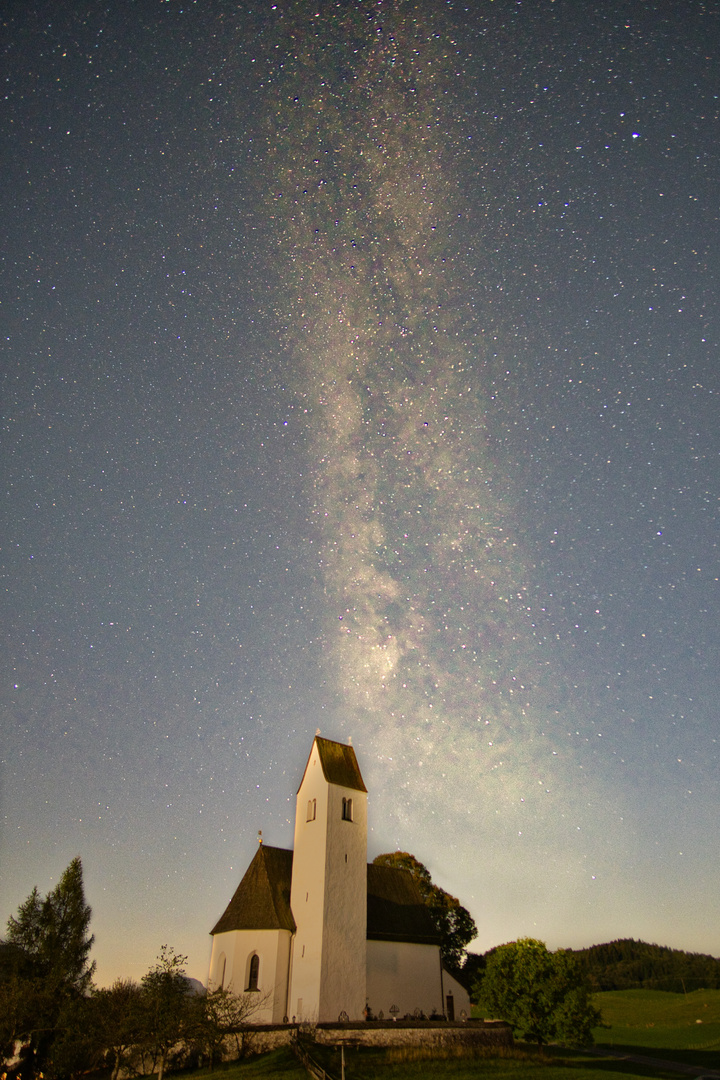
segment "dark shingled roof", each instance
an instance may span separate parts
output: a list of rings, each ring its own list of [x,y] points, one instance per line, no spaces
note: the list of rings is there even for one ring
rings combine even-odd
[[[317,745],[324,776],[328,783],[355,790],[366,792],[367,790],[362,779],[354,748],[349,745],[340,743],[316,736],[314,741]]]
[[[211,933],[216,934],[236,930],[261,929],[284,929],[294,932],[296,928],[290,905],[293,851],[261,845],[228,906]],[[367,939],[410,942],[437,945],[441,941],[410,872],[399,868],[367,864]]]
[[[438,945],[440,940],[427,907],[423,902],[416,883],[409,871],[403,869],[373,864],[367,864],[367,939],[399,941]]]
[[[260,844],[256,854],[225,911],[211,932],[212,935],[235,930],[262,929],[283,929],[294,932],[296,928],[290,905],[290,890],[292,871],[293,851]]]

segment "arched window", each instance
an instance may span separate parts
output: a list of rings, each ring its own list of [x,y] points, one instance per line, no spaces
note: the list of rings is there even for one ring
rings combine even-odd
[[[308,801],[307,812],[307,817],[306,819],[308,822],[316,820],[316,799],[312,799]]]
[[[259,964],[259,957],[257,953],[253,953],[249,959],[248,975],[246,991],[258,991]]]
[[[348,821],[353,821],[353,815],[352,798],[343,798],[342,803],[342,819]]]

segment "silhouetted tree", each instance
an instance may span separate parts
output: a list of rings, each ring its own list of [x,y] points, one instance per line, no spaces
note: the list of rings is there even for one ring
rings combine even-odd
[[[92,909],[85,902],[81,859],[77,857],[68,866],[55,889],[42,899],[36,887],[18,910],[18,915],[8,920],[6,941],[21,950],[30,963],[34,974],[45,979],[64,993],[85,994],[91,989],[95,965],[88,959],[95,938],[88,933]]]
[[[474,988],[484,972],[487,961],[487,954],[479,954],[472,952],[467,952],[462,968],[458,974],[461,982],[470,993],[474,995]]]
[[[253,1017],[268,1004],[271,994],[260,995],[256,992],[248,992],[238,995],[225,988],[218,988],[201,999],[195,1035],[212,1069],[217,1061],[222,1060],[223,1050],[229,1043],[234,1046],[235,1053],[238,1058],[242,1057],[245,1047],[245,1035]]]
[[[154,967],[144,975],[141,981],[141,1003],[144,1033],[144,1048],[152,1055],[159,1080],[163,1080],[169,1057],[174,1047],[191,1037],[193,1027],[197,1022],[196,997],[185,975],[186,957],[178,955],[167,945],[163,945]]]
[[[36,887],[20,906],[17,915],[9,919],[1,974],[3,1002],[7,1018],[2,1029],[6,1052],[10,1043],[23,1043],[26,1060],[33,1062],[33,1067],[53,1074],[52,1047],[71,1022],[76,1003],[90,994],[95,966],[88,958],[95,938],[89,932],[91,909],[85,900],[81,859],[75,857],[65,870],[56,887],[43,899]]]
[[[29,1033],[36,1028],[36,1017],[43,1011],[40,1007],[41,982],[33,978],[29,961],[22,950],[12,944],[3,942],[0,946],[0,1064],[6,1064],[14,1057],[17,1043],[29,1040]]]
[[[85,996],[75,995],[64,1000],[56,1025],[52,1046],[49,1055],[47,1069],[52,1076],[60,1078],[80,1078],[101,1065],[104,1054],[104,1048],[97,1035],[94,995]]]
[[[143,1014],[143,997],[141,986],[129,979],[117,979],[111,987],[97,991],[92,1000],[92,1025],[95,1039],[111,1065],[111,1080],[117,1080],[121,1069],[127,1066],[134,1047],[141,1043],[145,1029]]]

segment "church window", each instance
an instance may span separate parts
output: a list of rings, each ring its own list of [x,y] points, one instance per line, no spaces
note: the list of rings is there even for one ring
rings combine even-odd
[[[226,972],[226,958],[224,954],[221,954],[218,961],[219,989],[224,989],[225,976]]]
[[[308,801],[307,812],[307,817],[306,819],[308,822],[316,820],[316,799],[312,799]]]
[[[248,974],[246,990],[249,991],[258,991],[259,966],[259,957],[257,953],[253,953],[249,960]]]
[[[352,798],[343,798],[342,803],[342,819],[348,821],[353,821],[353,813]]]

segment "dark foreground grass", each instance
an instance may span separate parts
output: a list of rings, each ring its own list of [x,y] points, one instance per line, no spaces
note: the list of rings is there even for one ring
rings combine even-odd
[[[582,1054],[550,1048],[544,1053],[525,1047],[480,1052],[454,1051],[445,1054],[420,1048],[380,1049],[362,1047],[345,1050],[345,1080],[481,1080],[614,1080],[678,1080],[678,1074],[655,1067],[646,1067],[610,1058],[590,1058]],[[211,1074],[205,1070],[192,1076],[205,1080],[293,1080],[307,1080],[307,1075],[289,1049],[281,1049],[254,1059],[217,1069]],[[341,1050],[325,1047],[314,1046],[309,1049],[316,1062],[324,1067],[332,1080],[341,1080]]]
[[[271,1080],[277,1076],[281,1080],[308,1080],[308,1074],[289,1048],[283,1048],[238,1062],[234,1062],[217,1067],[212,1072],[207,1069],[201,1069],[187,1075],[193,1080]]]
[[[540,1053],[533,1047],[518,1046],[513,1049],[471,1050],[454,1049],[445,1053],[427,1048],[409,1048],[382,1050],[364,1048],[346,1053],[346,1080],[468,1080],[582,1080],[609,1080],[613,1077],[635,1080],[639,1078],[654,1078],[658,1080],[678,1080],[678,1075],[658,1067],[646,1067],[611,1058],[592,1058],[580,1053],[552,1048]],[[321,1061],[335,1080],[340,1077],[339,1051],[332,1051],[334,1062],[327,1060]]]

